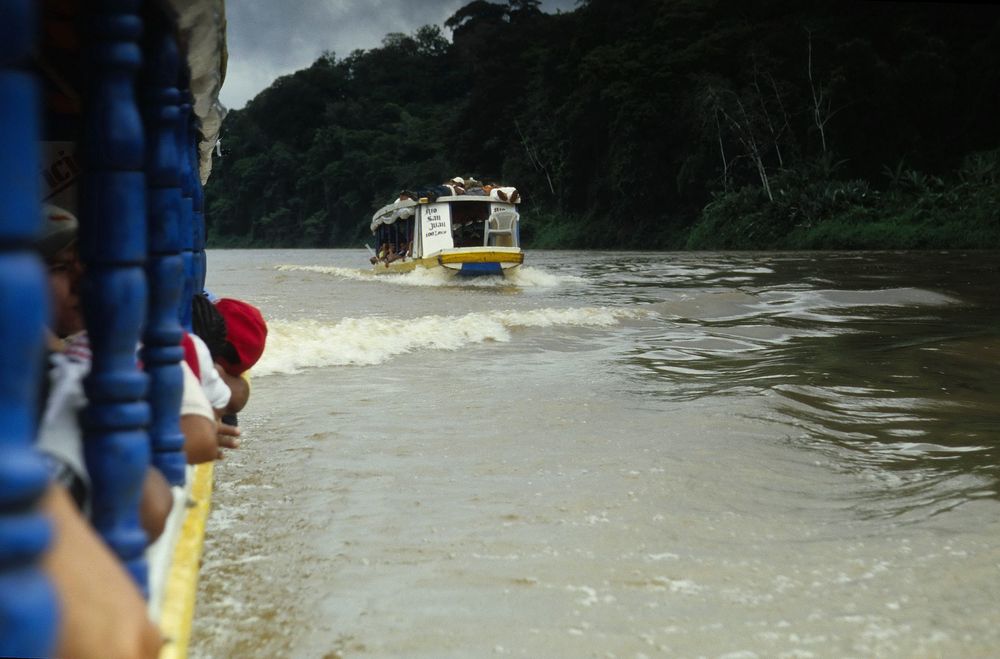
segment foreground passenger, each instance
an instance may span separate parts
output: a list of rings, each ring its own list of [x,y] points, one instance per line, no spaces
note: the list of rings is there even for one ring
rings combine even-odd
[[[79,291],[83,268],[78,256],[76,242],[78,222],[71,213],[54,206],[46,206],[44,210],[43,234],[36,247],[49,269],[49,281],[52,300],[52,324],[47,375],[40,414],[38,448],[47,459],[53,480],[65,488],[84,515],[88,514],[90,483],[83,454],[83,438],[78,416],[87,403],[82,380],[90,373],[91,354],[83,317]],[[162,532],[173,501],[168,483],[161,473],[151,465],[144,480],[140,511],[140,522],[150,541],[154,541]],[[181,427],[185,437],[184,449],[189,463],[215,459],[219,454],[214,423],[208,427],[192,413],[182,410]],[[195,387],[190,396],[201,395],[200,388]]]
[[[214,304],[224,320],[226,329],[226,338],[217,362],[220,370],[220,374],[233,391],[233,401],[229,408],[232,414],[242,410],[249,398],[250,392],[249,370],[259,361],[265,349],[268,329],[262,314],[258,308],[242,300],[223,298]]]
[[[247,371],[257,363],[265,350],[268,328],[262,314],[258,308],[244,301],[231,298],[222,298],[214,304],[225,320],[227,333],[227,346],[219,360],[223,370],[231,375],[239,376]]]
[[[266,342],[267,326],[259,309],[243,301],[227,298],[217,299],[213,303],[204,295],[197,295],[193,301],[193,330],[205,343],[219,375],[231,391],[231,399],[224,412],[228,415],[234,415],[243,409],[248,402],[250,391],[248,371],[262,356]]]
[[[89,482],[83,454],[83,441],[78,416],[86,403],[83,380],[90,371],[91,355],[84,324],[79,291],[83,269],[77,254],[76,240],[78,224],[75,216],[58,207],[46,206],[43,210],[44,216],[43,233],[36,246],[49,270],[49,284],[52,301],[52,321],[47,375],[39,426],[38,447],[47,460],[54,481],[63,486],[84,514],[89,514]],[[152,542],[161,533],[172,503],[169,485],[159,472],[150,467],[144,480],[140,522]]]
[[[228,412],[232,396],[232,391],[217,369],[210,349],[204,340],[196,333],[188,334],[184,336],[187,363],[194,372],[213,409],[217,410],[220,416]]]
[[[250,394],[249,370],[262,356],[266,342],[267,326],[259,309],[243,301],[229,298],[215,298],[207,292],[203,295],[196,295],[192,301],[192,327],[196,335],[206,344],[213,362],[212,366],[231,391],[231,398],[221,417],[223,431],[239,433],[237,415],[247,404]],[[231,446],[223,442],[227,438],[220,432],[220,446],[235,448],[239,441],[228,437],[236,444]]]
[[[184,384],[180,414],[180,425],[185,438],[184,450],[188,464],[197,464],[224,458],[223,448],[235,449],[239,447],[239,428],[221,423],[218,412],[213,408],[204,394],[197,377],[186,363],[181,363],[184,376]]]
[[[48,268],[53,307],[52,330],[50,334],[51,366],[45,381],[47,391],[40,401],[44,406],[40,414],[39,448],[47,458],[53,483],[41,504],[54,526],[54,541],[42,564],[57,592],[60,605],[58,656],[85,659],[156,657],[162,642],[158,629],[148,620],[145,603],[131,578],[86,521],[86,512],[89,507],[89,484],[82,451],[82,433],[76,416],[85,403],[81,379],[89,372],[89,356],[78,290],[82,268],[76,254],[76,218],[62,210],[50,206],[46,211],[43,236],[36,245]],[[150,468],[143,486],[140,522],[150,538],[160,535],[172,502],[169,486],[157,470]]]

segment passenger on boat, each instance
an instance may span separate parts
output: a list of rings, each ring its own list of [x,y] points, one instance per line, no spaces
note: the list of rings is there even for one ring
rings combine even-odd
[[[491,187],[489,194],[492,199],[513,203],[520,203],[520,195],[516,188],[508,186]]]
[[[443,187],[447,189],[449,195],[453,196],[460,195],[464,195],[466,190],[466,183],[464,178],[455,176],[443,184]]]
[[[204,340],[196,333],[187,333],[184,340],[189,342],[193,346],[196,364],[188,363],[199,379],[200,384],[212,407],[220,416],[225,413],[232,397],[231,389],[223,380],[215,366],[212,355]]]
[[[43,406],[39,420],[38,447],[47,460],[53,482],[41,504],[53,523],[55,540],[42,564],[56,590],[61,612],[57,656],[99,659],[105,657],[157,657],[162,641],[159,631],[146,615],[146,606],[135,584],[85,519],[89,504],[89,480],[83,456],[82,433],[77,416],[86,402],[82,382],[90,369],[90,355],[80,306],[79,285],[83,270],[76,252],[77,219],[60,208],[46,207],[42,237],[35,245],[48,266],[53,309],[49,360],[50,368],[42,383],[46,390],[39,399]],[[140,523],[151,541],[161,534],[173,501],[168,484],[158,469],[148,468],[141,495]]]
[[[77,253],[77,220],[74,215],[58,207],[46,205],[43,209],[43,233],[35,246],[49,270],[49,284],[52,301],[52,323],[50,331],[47,378],[43,378],[42,407],[39,420],[38,447],[47,460],[54,481],[64,486],[83,513],[88,515],[90,484],[84,461],[82,435],[77,414],[87,404],[82,382],[90,370],[91,355],[81,308],[79,290],[83,269]],[[172,501],[169,486],[157,469],[149,468],[144,484],[140,520],[149,537],[155,538],[161,533]]]
[[[390,249],[385,261],[386,265],[387,265],[398,260],[405,260],[409,254],[408,251],[407,245],[402,243],[397,246],[390,246]]]
[[[184,450],[187,464],[198,464],[224,458],[221,448],[239,448],[239,429],[221,422],[217,413],[212,407],[205,395],[198,376],[185,361],[180,363],[184,376],[180,414],[180,425],[185,438]]]
[[[485,186],[477,180],[473,179],[467,179],[467,186],[465,194],[473,196],[488,196],[490,186]]]
[[[241,300],[229,298],[221,298],[215,305],[225,321],[226,327],[226,345],[217,361],[223,372],[229,376],[238,378],[244,376],[259,360],[265,351],[268,328],[261,312],[257,307]]]
[[[226,328],[226,339],[216,361],[220,374],[233,390],[233,399],[226,415],[222,416],[222,421],[238,434],[236,413],[247,404],[251,392],[250,379],[250,370],[262,356],[265,348],[268,329],[260,310],[256,307],[240,300],[224,298],[216,301],[215,306],[224,320]]]
[[[520,203],[520,195],[516,188],[511,186],[505,186],[495,183],[484,184],[475,178],[465,178],[456,176],[439,185],[426,185],[410,190],[402,190],[397,197],[396,201],[418,201],[425,198],[432,203],[442,196],[472,195],[477,196],[486,196],[498,201],[514,203]]]
[[[398,256],[395,247],[391,245],[389,245],[388,251],[387,251],[383,260],[385,266],[387,267],[392,262],[398,259]]]
[[[244,378],[232,375],[221,366],[221,361],[225,356],[233,360],[233,347],[228,340],[228,329],[226,319],[217,305],[218,299],[213,302],[204,294],[195,294],[192,301],[192,330],[204,343],[208,351],[212,368],[230,391],[229,403],[220,411],[223,418],[237,413],[245,407],[249,397],[249,382]]]
[[[409,200],[416,201],[423,199],[433,202],[443,196],[448,196],[465,195],[465,189],[464,180],[460,177],[455,177],[439,185],[427,185],[416,188],[412,190],[404,190],[399,193],[396,201],[405,201]]]
[[[211,362],[206,368],[212,368],[229,388],[231,393],[230,401],[224,409],[217,409],[220,419],[218,440],[220,448],[239,448],[238,414],[247,404],[250,394],[249,370],[259,359],[263,352],[268,329],[258,308],[239,300],[214,298],[210,301],[208,295],[194,295],[192,302],[192,328],[208,347]]]
[[[90,373],[91,355],[80,302],[79,290],[83,269],[77,254],[76,242],[78,222],[72,214],[58,207],[44,206],[43,235],[35,245],[48,268],[54,320],[51,327],[48,377],[42,380],[46,389],[40,399],[45,402],[40,414],[38,448],[48,458],[52,477],[57,482],[63,484],[85,514],[89,508],[89,480],[84,461],[82,431],[77,416],[87,403],[82,380]],[[157,469],[150,467],[144,480],[140,512],[140,522],[151,541],[161,534],[172,504],[172,497],[168,483]],[[182,415],[180,423],[185,437],[185,450],[191,463],[192,452],[200,454],[199,447],[215,444],[214,428],[206,428],[195,419]],[[201,395],[198,389],[186,395]]]

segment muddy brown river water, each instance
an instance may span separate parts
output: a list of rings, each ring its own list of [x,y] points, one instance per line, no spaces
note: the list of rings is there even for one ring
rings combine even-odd
[[[646,253],[529,251],[523,271],[510,280],[457,282],[426,274],[373,277],[363,250],[210,251],[208,286],[217,295],[243,297],[262,307],[271,325],[267,354],[255,370],[251,403],[241,417],[245,444],[218,465],[194,627],[192,657],[727,657],[991,657],[1000,652],[1000,253]]]

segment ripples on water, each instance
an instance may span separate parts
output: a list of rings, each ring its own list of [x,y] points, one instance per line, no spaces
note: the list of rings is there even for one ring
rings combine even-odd
[[[878,504],[883,514],[902,515],[924,507],[929,515],[975,497],[996,496],[998,416],[995,385],[1000,374],[992,305],[982,308],[989,282],[963,266],[963,258],[907,254],[783,255],[682,255],[676,262],[659,255],[626,254],[587,261],[573,260],[543,268],[525,266],[506,279],[459,279],[441,271],[417,271],[401,275],[373,275],[369,269],[284,264],[279,271],[319,273],[341,279],[411,287],[529,291],[558,289],[561,295],[603,302],[608,306],[490,312],[409,318],[348,318],[330,326],[308,320],[272,323],[272,343],[259,368],[260,374],[293,373],[306,367],[377,364],[413,350],[451,350],[486,341],[509,342],[512,330],[528,327],[597,327],[633,323],[626,360],[643,395],[682,401],[724,395],[759,396],[766,402],[764,418],[790,426],[788,440],[834,456],[845,467],[885,480],[893,506]],[[927,287],[897,285],[899,281],[925,283]],[[935,267],[924,268],[920,262],[930,257]],[[940,485],[949,496],[933,494]]]
[[[260,382],[281,382],[291,418],[249,417],[257,427],[299,439],[264,465],[237,467],[242,480],[220,483],[220,495],[239,502],[243,486],[261,488],[290,515],[310,501],[319,520],[298,521],[288,536],[265,527],[276,523],[266,506],[220,512],[219,519],[246,534],[247,560],[294,549],[294,536],[318,534],[335,548],[306,562],[309,581],[289,587],[305,598],[314,579],[359,596],[320,594],[335,632],[306,647],[335,647],[329,657],[379,655],[412,642],[418,656],[461,656],[475,641],[420,645],[425,630],[407,630],[407,621],[433,618],[434,604],[408,615],[386,601],[424,601],[412,589],[442,595],[436,606],[486,592],[538,606],[528,634],[547,634],[549,617],[566,628],[530,647],[549,649],[543,656],[583,656],[565,640],[587,637],[589,651],[632,649],[682,656],[714,655],[705,648],[732,648],[735,656],[942,656],[940,646],[982,653],[999,638],[986,628],[997,557],[982,548],[974,516],[933,526],[967,504],[1000,499],[1000,337],[996,254],[657,254],[555,252],[533,255],[513,279],[461,280],[426,272],[374,277],[367,268],[303,257],[277,262],[262,252],[258,295],[271,319],[268,351],[255,371]],[[259,578],[242,565],[217,556],[207,586],[220,622],[237,609],[235,578]],[[324,476],[283,485],[273,473],[305,451]],[[260,627],[284,639],[276,648],[302,647],[289,639],[302,632],[270,602],[263,609],[279,622]],[[351,399],[356,409],[334,411],[334,420],[313,417],[316,395]],[[470,614],[452,622],[455,634],[490,635],[492,626]],[[431,529],[409,513],[406,486],[420,495]],[[979,604],[964,637],[965,613],[943,612],[950,601]],[[328,508],[341,526],[331,541],[316,530]],[[913,603],[931,577],[941,603]],[[438,380],[419,378],[420,368],[455,368]],[[235,278],[221,285],[247,297],[250,285]],[[253,648],[253,642],[217,640],[218,647]],[[870,539],[915,526],[925,533]],[[288,564],[265,579],[293,580]],[[266,541],[233,521],[247,517]],[[363,617],[382,605],[391,621]],[[503,655],[518,639],[508,637],[494,651]],[[315,374],[330,368],[333,389]],[[564,619],[560,594],[573,600]],[[391,572],[371,574],[368,560]],[[590,627],[615,629],[602,637]]]
[[[776,257],[775,267],[670,268],[663,276],[672,279],[677,299],[650,305],[671,322],[657,334],[647,333],[630,356],[646,394],[685,400],[721,395],[760,396],[766,403],[761,417],[789,426],[789,441],[835,457],[839,465],[882,482],[882,494],[856,503],[863,513],[920,519],[981,497],[997,497],[998,457],[1000,354],[996,320],[1000,311],[988,291],[994,281],[977,277],[974,266],[963,276],[951,277],[940,262],[925,270],[912,271],[906,257],[895,263],[899,276],[887,277],[893,257],[876,255],[832,260],[844,268],[838,273],[828,261],[815,264],[828,272],[789,282],[781,265],[796,271],[811,269],[812,261]],[[893,285],[910,276],[930,280],[928,289]],[[846,277],[858,288],[828,288]],[[640,289],[650,281],[634,274],[630,279]],[[737,274],[741,280],[735,289],[731,286]]]
[[[507,279],[459,279],[437,270],[375,276],[367,269],[301,265],[278,266],[279,271],[320,273],[339,279],[412,287],[559,292],[565,299],[582,298],[608,306],[497,311],[451,316],[419,316],[400,324],[396,318],[350,318],[329,326],[310,321],[272,323],[272,345],[260,366],[261,373],[293,372],[306,367],[380,363],[413,350],[452,350],[486,341],[507,342],[516,329],[530,327],[595,327],[628,324],[630,346],[623,356],[642,395],[680,401],[717,396],[756,396],[766,403],[757,415],[788,426],[788,441],[837,458],[838,464],[885,484],[884,496],[857,503],[880,515],[931,515],[977,497],[996,496],[998,468],[996,383],[1000,374],[989,279],[959,256],[910,254],[756,255],[683,255],[674,260],[658,255],[624,254],[551,263],[544,268],[526,266]]]
[[[528,266],[521,267],[511,272],[504,278],[485,277],[477,278],[461,278],[441,269],[418,269],[402,274],[375,274],[369,269],[362,269],[343,267],[307,265],[281,265],[276,268],[282,272],[309,272],[330,275],[341,279],[413,287],[458,288],[481,288],[497,290],[508,289],[522,290],[533,288],[552,288],[563,284],[584,282],[581,278],[567,275],[559,276]]]

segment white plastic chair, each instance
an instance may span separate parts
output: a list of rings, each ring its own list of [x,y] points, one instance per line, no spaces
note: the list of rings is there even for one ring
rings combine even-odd
[[[486,222],[486,228],[484,232],[484,246],[504,246],[509,247],[516,246],[516,225],[519,219],[519,214],[511,210],[498,210],[489,217]],[[493,243],[492,236],[497,236],[498,240]]]

